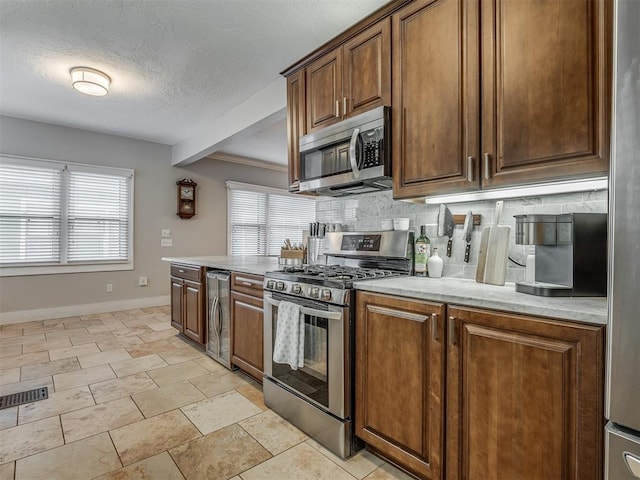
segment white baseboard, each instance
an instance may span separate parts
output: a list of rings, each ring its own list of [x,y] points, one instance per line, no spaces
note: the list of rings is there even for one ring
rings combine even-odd
[[[75,305],[29,310],[6,312],[0,312],[0,325],[15,323],[21,323],[40,320],[60,318],[82,315],[111,312],[147,307],[167,305],[170,304],[170,295],[150,297],[88,304]]]

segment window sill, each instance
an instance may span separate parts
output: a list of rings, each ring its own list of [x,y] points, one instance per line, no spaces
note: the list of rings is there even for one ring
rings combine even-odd
[[[134,270],[133,262],[125,262],[127,263],[105,264],[59,265],[41,266],[4,267],[0,268],[0,277],[10,277],[38,275],[77,273],[100,272],[128,270]]]

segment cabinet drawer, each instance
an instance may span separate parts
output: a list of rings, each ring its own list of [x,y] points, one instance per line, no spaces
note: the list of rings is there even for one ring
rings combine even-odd
[[[236,291],[257,297],[262,298],[263,292],[263,284],[264,276],[233,272],[231,275],[231,290]]]
[[[171,264],[171,275],[175,277],[194,281],[199,282],[202,280],[202,267],[197,267],[178,264]]]

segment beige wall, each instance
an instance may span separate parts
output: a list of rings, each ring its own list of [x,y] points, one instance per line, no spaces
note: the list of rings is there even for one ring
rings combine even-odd
[[[0,278],[0,313],[162,296],[169,294],[169,267],[160,257],[169,256],[217,255],[226,253],[226,179],[286,189],[287,182],[286,173],[205,159],[185,168],[171,167],[171,147],[164,145],[8,117],[0,117],[0,153],[55,160],[128,168],[135,169],[134,250],[135,269],[126,271],[43,275]],[[197,182],[197,215],[190,220],[182,220],[176,216],[176,181],[187,176]],[[160,247],[161,231],[170,228],[174,247]],[[138,276],[148,276],[148,287],[138,287]],[[106,283],[113,283],[113,293],[106,293]]]

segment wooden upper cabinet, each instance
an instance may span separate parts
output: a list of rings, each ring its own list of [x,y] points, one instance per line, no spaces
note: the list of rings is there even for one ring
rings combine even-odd
[[[477,189],[479,185],[478,175],[479,123],[479,66],[478,53],[479,23],[477,2],[461,0],[417,0],[400,9],[392,16],[393,52],[392,134],[394,198],[405,198]]]
[[[529,183],[568,177],[591,176],[608,171],[609,156],[612,1],[606,0],[549,0],[527,1],[494,0],[482,2],[482,52],[483,106],[482,119],[483,185],[488,187]]]
[[[490,478],[545,480],[552,478],[574,480],[601,479],[603,470],[604,380],[604,328],[468,308],[449,307],[447,361],[447,407],[446,470],[448,479],[484,480]]]
[[[343,118],[359,114],[376,107],[391,104],[391,55],[390,18],[386,18],[345,43],[343,47],[343,99],[342,110]]]
[[[299,138],[306,133],[305,84],[305,70],[300,70],[287,77],[287,119],[289,179],[289,190],[297,190],[299,186],[299,169],[300,165],[299,156]]]
[[[349,117],[383,105],[391,105],[391,78],[390,19],[386,18],[353,37],[344,44],[311,63],[306,69],[306,103],[308,132],[312,132]]]
[[[444,340],[444,306],[423,301],[357,292],[355,389],[356,393],[356,434],[377,451],[422,478],[436,479],[442,478],[443,470]]]
[[[338,49],[328,53],[308,66],[306,70],[307,94],[306,98],[308,131],[312,132],[341,120],[342,86],[342,50]]]

